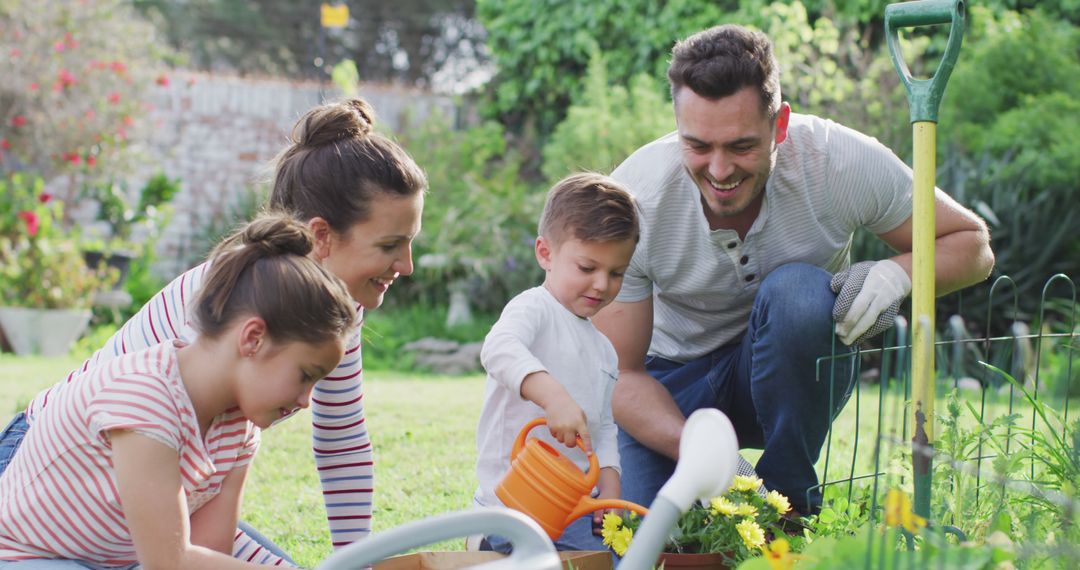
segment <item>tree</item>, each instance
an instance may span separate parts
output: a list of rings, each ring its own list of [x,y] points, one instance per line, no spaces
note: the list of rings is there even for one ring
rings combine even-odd
[[[437,81],[451,84],[487,61],[483,47],[484,31],[474,20],[474,0],[401,0],[394,2],[375,0],[326,1],[349,6],[350,22],[344,30],[325,30],[320,27],[318,2],[296,2],[292,0],[135,0],[136,6],[159,22],[171,45],[191,54],[193,65],[198,69],[235,71],[244,74],[268,74],[298,78],[328,79],[332,66],[346,59],[354,60],[363,80],[394,81],[409,85],[430,86]]]
[[[158,47],[155,29],[121,0],[99,0],[95,2],[7,0],[0,4],[0,73],[4,80],[0,85],[0,172],[29,171],[48,180],[61,173],[79,173],[85,181],[92,181],[103,169],[115,175],[131,157],[126,143],[140,127],[147,109],[145,97],[155,85],[168,83],[164,65],[171,53]]]

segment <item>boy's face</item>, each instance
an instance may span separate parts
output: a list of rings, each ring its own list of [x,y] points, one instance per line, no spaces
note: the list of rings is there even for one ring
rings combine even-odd
[[[624,274],[631,260],[636,244],[632,239],[616,241],[582,241],[575,238],[567,238],[556,244],[541,235],[536,242],[536,254],[539,264],[547,272],[544,285],[560,303],[578,317],[585,318],[592,317],[615,298],[621,286]]]

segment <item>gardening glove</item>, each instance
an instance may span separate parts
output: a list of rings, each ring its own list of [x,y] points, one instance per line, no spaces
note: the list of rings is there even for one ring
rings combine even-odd
[[[903,268],[891,260],[856,263],[849,268],[834,275],[830,284],[831,290],[838,295],[833,308],[833,317],[836,322],[836,333],[844,344],[849,346],[870,339],[891,327],[899,309],[900,304],[911,291],[911,279]]]

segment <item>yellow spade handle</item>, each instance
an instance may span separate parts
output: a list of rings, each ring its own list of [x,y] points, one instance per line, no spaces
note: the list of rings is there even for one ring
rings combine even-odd
[[[923,434],[926,439],[921,443],[934,444],[933,425],[934,398],[935,276],[935,217],[936,123],[928,121],[913,122],[914,149],[913,170],[914,182],[913,199],[912,312],[913,316],[912,341],[912,395],[915,418],[915,435],[919,440]]]

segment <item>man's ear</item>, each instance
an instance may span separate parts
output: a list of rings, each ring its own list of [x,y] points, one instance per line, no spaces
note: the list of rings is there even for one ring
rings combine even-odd
[[[267,341],[267,326],[265,322],[261,317],[254,316],[248,318],[243,324],[240,329],[240,334],[238,340],[238,346],[239,354],[243,357],[252,357],[257,354]]]
[[[308,227],[315,237],[315,241],[313,253],[317,261],[321,261],[329,257],[331,250],[331,244],[332,230],[328,222],[323,217],[313,217],[307,223]]]
[[[790,115],[790,106],[787,102],[783,102],[777,114],[776,123],[776,130],[775,143],[778,144],[782,143],[787,138]]]
[[[550,242],[543,236],[537,236],[535,243],[535,252],[536,258],[540,266],[546,271],[550,271],[551,267],[551,258],[552,248]]]

